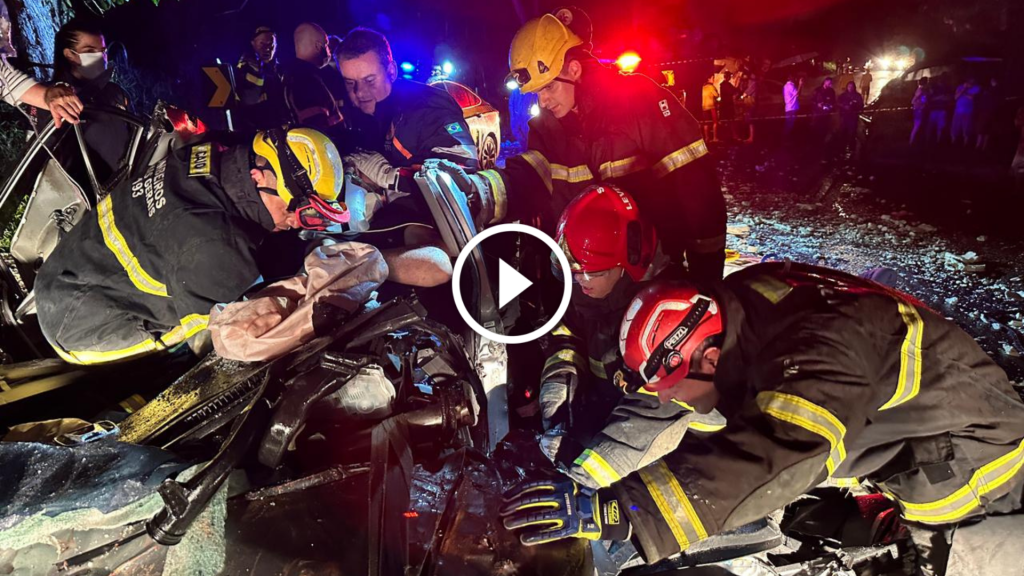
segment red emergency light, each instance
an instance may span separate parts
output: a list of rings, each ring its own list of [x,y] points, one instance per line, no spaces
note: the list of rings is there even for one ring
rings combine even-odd
[[[635,71],[642,59],[636,52],[629,51],[622,54],[616,61],[616,65],[624,72],[629,73]]]

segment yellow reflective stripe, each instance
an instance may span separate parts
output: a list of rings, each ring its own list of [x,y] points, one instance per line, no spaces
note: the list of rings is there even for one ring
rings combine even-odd
[[[899,500],[905,519],[930,524],[942,524],[959,521],[981,506],[980,498],[1000,488],[1018,474],[1024,464],[1024,440],[1017,447],[1003,456],[983,466],[975,471],[968,483],[948,496],[936,501],[924,503],[915,503]]]
[[[572,349],[563,349],[550,356],[546,361],[544,367],[545,370],[556,364],[563,362],[571,363],[579,367],[583,367],[584,365],[582,357],[578,352]]]
[[[857,488],[861,485],[857,477],[845,478],[834,477],[827,479],[826,483],[830,486],[842,488]]]
[[[793,288],[780,280],[770,276],[759,276],[748,281],[748,285],[754,290],[763,296],[773,304],[777,304],[783,300],[788,294],[792,292]]]
[[[247,81],[257,86],[263,87],[264,83],[264,79],[255,75],[251,73],[246,73],[245,77]]]
[[[922,363],[923,320],[914,306],[898,301],[899,311],[903,321],[907,327],[907,333],[901,348],[901,360],[899,377],[894,395],[879,410],[884,410],[898,406],[916,397],[920,390]]]
[[[647,167],[643,159],[638,156],[633,156],[620,160],[607,162],[602,164],[599,169],[602,179],[609,179],[622,177],[634,172],[639,171]]]
[[[707,537],[707,533],[688,498],[675,477],[664,463],[660,460],[639,471],[640,476],[682,551],[686,550],[689,546]]]
[[[486,170],[478,173],[482,175],[490,182],[495,203],[494,211],[494,215],[490,223],[500,222],[506,217],[508,204],[507,197],[507,192],[502,178],[499,174],[492,170]]]
[[[580,466],[602,487],[607,487],[622,479],[621,477],[600,454],[590,449],[586,449],[574,462],[574,464]]]
[[[111,196],[107,196],[99,203],[97,208],[98,218],[105,244],[115,256],[129,277],[134,286],[140,291],[157,296],[168,297],[167,289],[165,285],[156,280],[143,269],[137,259],[128,246],[124,238],[116,227],[113,214]]]
[[[688,428],[701,432],[716,432],[725,428],[727,424],[714,424],[695,420],[688,423]],[[676,404],[689,411],[698,414],[691,405],[673,398],[672,403]],[[657,397],[659,395],[642,387],[637,390],[638,393]]]
[[[162,336],[161,341],[167,348],[178,344],[190,338],[208,327],[209,315],[191,314],[181,319],[179,326],[176,327]]]
[[[697,421],[692,421],[688,423],[688,428],[696,431],[709,433],[721,431],[727,426],[723,424],[713,424]]]
[[[553,192],[552,174],[550,165],[547,160],[540,152],[533,150],[529,150],[521,155],[536,171],[545,185],[549,193]]]
[[[165,349],[178,344],[207,328],[209,320],[209,315],[192,314],[181,319],[180,325],[164,334],[159,341],[150,338],[135,345],[123,349],[106,351],[65,351],[56,346],[54,348],[58,355],[67,362],[77,364],[98,364],[111,362]]]
[[[829,442],[831,450],[826,463],[830,477],[846,457],[846,452],[843,440],[846,432],[845,426],[830,412],[824,408],[797,396],[778,392],[760,392],[755,400],[762,412],[775,418],[798,426],[825,438]]]
[[[583,165],[572,167],[552,163],[550,166],[552,179],[566,181],[572,183],[585,182],[594,178],[588,166]]]
[[[599,378],[604,379],[608,378],[605,368],[604,364],[593,358],[588,358],[591,373]]]
[[[63,351],[55,346],[54,348],[60,357],[69,363],[80,364],[98,364],[111,362],[136,356],[155,351],[161,348],[154,339],[148,339],[137,344],[123,349],[99,352],[95,351]]]
[[[655,178],[661,178],[682,167],[708,154],[708,150],[703,139],[698,141],[669,154],[652,167]]]
[[[552,333],[552,335],[557,336],[564,336],[571,337],[572,333],[568,327],[564,324],[560,324]]]

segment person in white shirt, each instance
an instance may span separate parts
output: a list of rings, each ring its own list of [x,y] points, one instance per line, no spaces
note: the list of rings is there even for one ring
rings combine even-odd
[[[799,98],[803,85],[803,78],[800,78],[798,82],[794,81],[793,76],[790,76],[785,84],[784,89],[785,113],[786,117],[784,131],[784,136],[789,136],[793,130],[800,107]]]
[[[0,56],[0,95],[3,101],[13,106],[23,103],[50,111],[58,128],[66,121],[77,124],[79,116],[83,107],[81,100],[76,96],[73,88],[67,84],[59,82],[51,86],[44,85],[10,65],[4,57]]]

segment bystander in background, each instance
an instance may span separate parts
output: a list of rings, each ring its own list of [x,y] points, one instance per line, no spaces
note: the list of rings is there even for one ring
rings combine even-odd
[[[918,80],[918,84],[914,95],[911,101],[912,112],[913,116],[913,125],[910,136],[909,144],[913,146],[922,128],[927,122],[927,116],[928,104],[930,97],[929,77],[923,77]]]
[[[970,78],[956,89],[955,96],[955,105],[951,130],[951,143],[955,146],[960,139],[964,146],[968,146],[972,141],[975,118],[975,102],[981,91],[974,78]]]
[[[997,112],[1003,101],[1003,95],[997,78],[993,77],[990,81],[990,85],[981,91],[975,104],[976,109],[975,114],[976,121],[975,128],[977,134],[975,148],[980,151],[986,151],[990,144],[990,136],[993,130]]]
[[[719,98],[719,92],[714,83],[715,76],[711,74],[702,88],[702,102],[704,139],[708,142],[718,142],[718,122],[719,120],[717,107]]]

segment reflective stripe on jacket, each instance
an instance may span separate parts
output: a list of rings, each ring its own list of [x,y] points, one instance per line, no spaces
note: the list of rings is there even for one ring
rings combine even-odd
[[[224,148],[212,141],[168,152],[165,157],[153,159],[144,175],[127,181],[98,203],[95,213],[85,218],[63,239],[40,269],[35,285],[40,325],[46,338],[64,360],[80,364],[95,364],[123,360],[175,346],[205,331],[211,308],[216,304],[236,300],[259,276],[254,252],[273,224],[248,174],[248,147]]]
[[[528,221],[540,218],[542,227],[552,233],[557,218],[568,202],[587,186],[602,181],[616,183],[635,197],[642,211],[654,221],[667,256],[680,263],[686,251],[703,254],[723,252],[725,244],[726,205],[698,123],[673,95],[643,75],[622,75],[595,62],[588,62],[577,88],[578,111],[556,120],[548,111],[530,121],[528,152],[509,159],[502,173],[507,190],[509,218]]]

